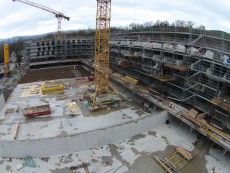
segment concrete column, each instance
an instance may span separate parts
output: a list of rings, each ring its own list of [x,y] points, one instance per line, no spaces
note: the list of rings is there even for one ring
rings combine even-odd
[[[0,111],[2,109],[5,104],[5,101],[3,93],[0,93]]]
[[[224,150],[222,154],[224,157],[226,155],[228,151],[225,149]]]
[[[154,112],[156,109],[156,105],[154,103],[153,108]]]
[[[193,127],[190,127],[189,132],[192,133],[193,129]]]

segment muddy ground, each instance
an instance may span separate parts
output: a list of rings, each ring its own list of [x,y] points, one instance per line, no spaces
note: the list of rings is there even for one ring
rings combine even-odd
[[[67,78],[71,78],[83,76],[90,76],[91,74],[86,70],[80,66],[72,66],[68,67],[64,67],[48,68],[33,70],[28,71],[21,79],[18,83],[20,84],[23,83],[27,83],[39,81],[50,80],[60,79]]]

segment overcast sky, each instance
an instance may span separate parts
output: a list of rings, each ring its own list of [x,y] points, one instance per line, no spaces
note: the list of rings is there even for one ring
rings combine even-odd
[[[142,23],[150,21],[167,20],[171,23],[178,19],[188,21],[193,21],[197,26],[202,25],[206,26],[206,29],[212,29],[225,31],[230,33],[230,1],[224,0],[112,0],[112,15],[111,26],[126,26],[132,23]],[[12,2],[12,0],[0,0],[0,8],[1,6],[0,14],[1,18],[0,27],[0,38],[5,38],[23,35],[33,35],[56,31],[57,29],[57,20],[54,15],[45,11],[24,4],[19,2]],[[31,0],[31,1],[42,4],[61,12],[70,17],[70,21],[62,21],[62,30],[95,28],[96,0]]]

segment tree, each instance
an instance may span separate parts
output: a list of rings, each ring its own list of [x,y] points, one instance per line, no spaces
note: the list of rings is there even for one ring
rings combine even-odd
[[[166,26],[164,27],[169,26],[169,22],[167,21],[162,21],[161,23],[160,21],[160,26]]]
[[[187,21],[187,26],[192,28],[194,26],[194,22],[192,21]]]
[[[14,52],[16,56],[16,62],[19,63],[21,62],[22,54],[22,53],[24,42],[23,40],[17,40],[17,41],[11,44],[9,44],[10,51],[10,55],[11,54]]]
[[[154,25],[152,21],[148,22],[143,23],[143,27],[145,28],[149,28],[153,26]]]
[[[178,27],[186,27],[186,21],[182,20],[176,20],[175,22],[175,26]]]
[[[4,48],[3,47],[4,45],[1,41],[0,46],[0,63],[3,63],[4,61]]]
[[[196,28],[200,30],[205,30],[205,26],[203,25],[201,25]]]
[[[132,30],[136,28],[136,24],[135,23],[131,23],[130,25],[129,23],[129,28]]]
[[[154,24],[154,26],[160,26],[161,21],[159,20],[157,20]]]

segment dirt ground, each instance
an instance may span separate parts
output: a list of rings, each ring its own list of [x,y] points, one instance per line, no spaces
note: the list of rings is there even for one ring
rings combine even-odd
[[[39,81],[50,80],[60,79],[67,78],[71,78],[83,76],[87,76],[91,75],[90,73],[80,66],[72,66],[68,67],[63,67],[51,68],[43,69],[31,70],[26,73],[18,83],[20,84],[23,83],[27,83]]]

